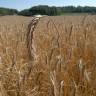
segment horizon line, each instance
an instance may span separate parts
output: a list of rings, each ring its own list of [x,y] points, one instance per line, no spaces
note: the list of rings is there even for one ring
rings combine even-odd
[[[13,9],[18,10],[16,11],[21,11],[27,9],[29,9],[36,6],[45,6],[54,7],[52,6],[57,7],[69,7],[67,6],[79,7],[79,6],[82,7],[96,7],[96,6],[84,5],[67,5],[61,6],[49,5],[36,5],[32,6],[28,8],[20,9],[9,7],[5,7],[1,6],[0,8]]]

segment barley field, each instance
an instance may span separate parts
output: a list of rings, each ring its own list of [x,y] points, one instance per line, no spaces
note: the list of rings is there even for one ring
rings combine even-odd
[[[38,19],[38,18],[33,17],[13,16],[8,16],[0,17],[0,96],[96,96],[96,16],[94,15],[84,15],[80,16],[46,16]]]

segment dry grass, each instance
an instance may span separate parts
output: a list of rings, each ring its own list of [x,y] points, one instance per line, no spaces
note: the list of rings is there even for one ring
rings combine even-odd
[[[46,17],[42,18],[37,22],[31,21],[35,23],[30,23],[30,22],[32,18],[24,17],[12,16],[14,17],[0,17],[0,95],[3,96],[96,96],[96,26],[96,16],[92,16],[91,15],[87,16],[69,16]]]

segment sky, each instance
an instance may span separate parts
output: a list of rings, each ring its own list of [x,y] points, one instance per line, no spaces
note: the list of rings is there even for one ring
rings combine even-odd
[[[56,6],[69,6],[67,5],[80,6],[78,5],[83,6],[95,6],[96,8],[96,0],[0,0],[0,7],[12,8],[16,9],[20,11],[20,10],[27,9],[33,6],[39,5],[43,5]]]

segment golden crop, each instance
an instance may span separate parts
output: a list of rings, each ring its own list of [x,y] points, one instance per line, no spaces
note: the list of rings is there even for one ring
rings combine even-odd
[[[87,15],[85,16],[81,15],[83,16],[62,16],[48,17],[44,17],[40,19],[37,21],[32,17],[8,16],[0,17],[0,96],[96,96],[96,16]]]

